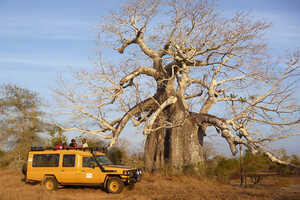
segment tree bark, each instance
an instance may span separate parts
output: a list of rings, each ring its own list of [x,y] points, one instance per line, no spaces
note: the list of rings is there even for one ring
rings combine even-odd
[[[181,172],[187,169],[196,169],[203,164],[203,139],[204,133],[203,129],[187,116],[185,111],[179,102],[167,109],[165,111],[157,120],[156,125],[159,126],[159,122],[166,120],[171,122],[176,126],[169,128],[162,128],[148,135],[146,140],[145,147],[145,166],[147,170],[151,172],[164,168],[168,168],[175,172]]]

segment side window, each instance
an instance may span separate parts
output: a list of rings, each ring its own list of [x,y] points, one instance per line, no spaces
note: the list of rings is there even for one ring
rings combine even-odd
[[[59,163],[59,154],[35,154],[33,157],[32,167],[58,167]]]
[[[90,167],[90,164],[95,162],[93,161],[92,157],[83,157],[82,160],[82,167]]]
[[[62,166],[65,167],[74,167],[75,165],[75,155],[73,154],[65,154],[67,155],[63,155],[63,162]]]

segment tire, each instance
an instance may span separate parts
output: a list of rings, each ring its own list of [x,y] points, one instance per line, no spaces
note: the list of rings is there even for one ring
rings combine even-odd
[[[43,182],[44,187],[46,190],[51,191],[57,190],[58,186],[58,184],[55,178],[53,177],[46,177]]]
[[[22,167],[22,172],[25,177],[26,177],[27,173],[27,163],[24,163]]]
[[[109,178],[109,179],[107,183],[106,188],[108,192],[113,194],[117,194],[121,193],[124,187],[124,183],[119,179],[121,178],[116,177],[113,177]]]

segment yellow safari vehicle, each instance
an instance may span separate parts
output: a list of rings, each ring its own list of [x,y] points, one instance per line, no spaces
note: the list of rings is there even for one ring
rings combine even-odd
[[[132,186],[141,179],[141,171],[142,170],[127,166],[113,165],[110,160],[106,157],[104,153],[95,151],[91,149],[81,150],[83,149],[69,150],[52,150],[40,148],[32,148],[28,155],[28,159],[27,163],[23,168],[23,174],[24,172],[26,182],[35,181],[39,181],[44,185],[47,190],[56,190],[59,185],[97,185],[102,186],[110,193],[121,193],[125,185]]]

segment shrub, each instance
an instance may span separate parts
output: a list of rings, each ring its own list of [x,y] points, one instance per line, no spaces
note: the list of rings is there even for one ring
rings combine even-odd
[[[124,152],[120,149],[115,147],[113,148],[109,151],[107,155],[110,160],[115,164],[121,164],[124,162],[122,162],[125,156],[125,152]]]
[[[0,150],[0,160],[5,154],[5,152]]]
[[[273,163],[265,156],[260,154],[254,155],[249,152],[246,151],[246,153],[244,157],[242,158],[244,169],[246,173],[253,173],[259,171],[269,171],[271,170],[271,166]]]
[[[65,143],[67,143],[67,137],[62,135],[57,135],[59,136],[56,136],[51,139],[51,143],[54,148],[57,144],[58,145],[59,141],[60,141],[64,144]]]
[[[10,163],[10,161],[7,157],[7,156],[6,152],[0,150],[0,167],[5,167],[9,165]]]

